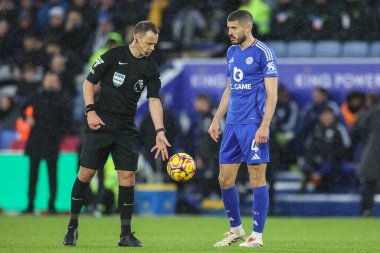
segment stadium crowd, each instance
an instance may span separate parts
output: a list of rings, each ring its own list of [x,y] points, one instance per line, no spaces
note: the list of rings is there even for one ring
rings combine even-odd
[[[225,33],[226,14],[239,8],[250,11],[254,18],[254,35],[263,41],[326,40],[348,41],[352,40],[371,41],[380,40],[380,0],[349,0],[339,1],[317,0],[211,0],[204,1],[186,0],[29,0],[0,0],[0,131],[9,129],[17,131],[19,143],[26,143],[30,129],[28,123],[33,114],[25,105],[30,97],[34,96],[42,89],[44,77],[52,73],[58,76],[61,84],[60,93],[68,102],[71,122],[66,130],[66,134],[79,135],[79,126],[83,116],[83,104],[80,92],[82,76],[88,72],[89,68],[101,54],[110,48],[131,42],[134,25],[141,20],[150,19],[160,27],[160,42],[155,56],[162,66],[171,58],[196,55],[197,50],[204,50],[206,57],[222,57],[230,43]],[[279,100],[272,126],[272,169],[289,169],[296,167],[303,172],[304,178],[300,191],[335,191],[338,182],[345,182],[352,161],[358,161],[357,150],[353,147],[350,135],[358,117],[378,103],[378,94],[350,93],[342,106],[329,99],[328,91],[317,87],[313,92],[313,102],[301,110],[283,85],[279,90]],[[211,179],[217,183],[217,147],[207,140],[207,126],[212,116],[212,106],[207,94],[200,94],[194,102],[194,108],[201,120],[188,130],[178,122],[173,128],[179,138],[176,145],[184,147],[195,157],[199,168],[205,169],[204,177],[199,181]],[[220,194],[214,189],[202,189],[202,194],[209,195]],[[158,166],[148,157],[153,167]]]

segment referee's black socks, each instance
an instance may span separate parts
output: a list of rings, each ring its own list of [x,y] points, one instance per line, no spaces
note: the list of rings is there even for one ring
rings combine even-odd
[[[134,201],[134,186],[127,187],[125,186],[120,186],[119,184],[119,189],[118,202],[120,214],[121,226],[121,234],[124,235],[131,233],[131,221],[133,209]]]
[[[77,228],[78,226],[78,220],[79,214],[84,203],[87,190],[89,186],[89,183],[87,183],[80,181],[77,177],[76,180],[73,186],[71,196],[71,214],[70,221],[68,227],[72,227]]]

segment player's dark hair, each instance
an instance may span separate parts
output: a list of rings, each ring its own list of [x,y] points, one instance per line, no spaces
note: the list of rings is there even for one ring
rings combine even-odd
[[[153,22],[149,21],[142,21],[138,23],[137,23],[134,28],[134,34],[138,34],[145,35],[148,31],[152,31],[153,33],[158,34],[160,32],[158,28]]]
[[[227,16],[227,21],[238,21],[243,24],[248,23],[251,25],[253,24],[253,18],[250,12],[249,12],[245,10],[238,10],[229,14],[228,18]]]

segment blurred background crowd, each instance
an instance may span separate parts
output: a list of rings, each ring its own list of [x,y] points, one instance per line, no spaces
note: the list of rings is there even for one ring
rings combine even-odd
[[[340,1],[314,0],[118,0],[0,0],[0,131],[2,139],[0,145],[2,149],[26,148],[27,155],[45,158],[44,154],[52,155],[55,160],[58,154],[50,149],[46,150],[41,148],[44,142],[54,143],[53,150],[57,149],[63,142],[76,148],[80,138],[80,125],[83,119],[83,106],[81,86],[90,67],[100,55],[112,47],[129,44],[133,37],[133,27],[138,21],[150,19],[160,27],[160,41],[154,56],[162,68],[172,59],[187,57],[223,57],[230,42],[226,34],[226,17],[230,12],[240,8],[250,11],[254,18],[254,36],[270,44],[286,46],[293,42],[317,43],[322,40],[342,45],[348,42],[356,42],[369,47],[380,40],[380,0],[344,0]],[[352,91],[341,105],[329,97],[329,93],[322,85],[312,91],[313,101],[301,108],[283,84],[279,88],[279,99],[272,125],[271,141],[272,155],[268,178],[273,186],[276,171],[301,171],[299,192],[357,192],[359,179],[355,171],[363,147],[356,144],[366,139],[368,132],[368,114],[379,102],[378,94]],[[169,140],[175,144],[173,151],[185,151],[194,157],[200,171],[192,182],[198,193],[207,198],[220,198],[217,179],[218,171],[218,145],[208,137],[207,131],[217,105],[208,94],[199,94],[193,102],[193,108],[188,109],[197,115],[195,120],[181,120],[175,115],[167,111],[165,115],[165,124],[168,129]],[[147,115],[141,125],[141,149],[145,163],[156,176],[147,173],[140,181],[166,181],[168,177],[162,176],[164,165],[152,159],[148,151],[153,145],[154,135],[151,119]],[[39,127],[41,131],[33,139],[38,139],[30,145],[31,127]],[[380,43],[378,55],[371,55],[367,50],[362,56],[380,56]],[[47,97],[46,103],[38,103],[41,97]],[[38,126],[39,116],[46,123]],[[376,187],[370,182],[370,193]],[[38,167],[38,161],[34,161],[33,167]],[[244,192],[244,184],[239,188]],[[283,52],[282,57],[290,56]],[[34,154],[37,148],[40,154]]]

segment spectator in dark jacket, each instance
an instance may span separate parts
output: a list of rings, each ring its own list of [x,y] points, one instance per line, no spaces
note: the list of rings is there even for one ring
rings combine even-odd
[[[19,104],[23,104],[27,98],[34,95],[37,91],[40,85],[41,81],[37,72],[38,71],[36,67],[32,64],[28,63],[30,64],[25,64],[21,67],[20,72],[20,79],[17,85],[17,87],[16,98]]]
[[[17,108],[14,101],[12,97],[7,95],[3,95],[5,96],[0,96],[0,130],[3,129],[13,129],[18,115],[17,112]]]
[[[0,19],[0,62],[3,63],[8,61],[10,57],[13,50],[12,43],[12,38],[10,30],[10,26],[9,22],[5,19]]]
[[[24,64],[28,63],[32,64],[38,68],[44,66],[46,60],[47,60],[41,49],[41,42],[39,38],[35,33],[31,32],[30,32],[23,37],[23,44],[22,48],[18,48],[14,56],[12,59],[16,67],[21,68]]]
[[[267,179],[270,185],[269,190],[270,198],[269,213],[273,213],[274,201],[274,191],[275,175],[278,170],[287,170],[292,164],[296,164],[296,154],[294,151],[294,143],[287,138],[287,134],[294,131],[297,125],[299,114],[299,108],[284,85],[280,85],[278,88],[278,98],[275,112],[273,116],[270,129],[272,138],[270,138],[270,153],[271,161],[268,165],[267,175]]]
[[[362,196],[361,213],[364,216],[369,216],[373,215],[374,200],[374,196],[380,184],[380,137],[379,133],[380,125],[380,106],[374,106],[374,107],[360,115],[353,128],[352,133],[353,143],[362,143],[362,148],[361,155],[358,169],[358,173],[361,184],[361,198]]]
[[[220,188],[218,183],[219,167],[219,156],[220,142],[213,141],[208,132],[210,125],[214,117],[214,113],[212,103],[208,94],[200,93],[194,98],[193,107],[198,117],[191,127],[189,133],[189,138],[194,154],[194,159],[195,159],[198,171],[194,179],[198,181],[199,188],[204,197],[220,195]]]
[[[329,99],[327,90],[321,87],[315,87],[312,92],[312,97],[313,101],[305,106],[300,115],[300,119],[294,132],[289,131],[287,138],[291,139],[295,138],[294,143],[295,141],[296,153],[303,154],[304,141],[308,135],[312,132],[314,126],[318,123],[321,112],[328,106],[332,110],[337,118],[340,114],[340,109],[337,103]]]
[[[277,7],[273,11],[271,28],[271,32],[270,36],[272,40],[292,40],[296,39],[301,34],[300,31],[304,30],[305,20],[305,13],[299,5],[293,0],[279,0]]]
[[[380,0],[373,0],[369,2],[372,2],[370,6],[370,29],[371,33],[369,33],[369,36],[371,36],[371,39],[376,40],[380,40]],[[380,55],[380,54],[376,55],[371,55],[374,57],[379,57]]]
[[[90,29],[87,25],[81,12],[74,10],[70,10],[67,14],[64,31],[63,42],[64,48],[72,54],[76,55],[80,61],[76,64],[78,68],[82,67],[85,62],[88,59],[84,59],[83,52],[84,47],[90,33]]]
[[[334,181],[338,176],[339,166],[344,155],[346,149],[350,146],[351,142],[347,131],[343,125],[338,122],[332,108],[327,107],[320,113],[319,122],[314,128],[310,135],[307,138],[305,152],[305,163],[303,167],[304,179],[302,187],[302,191],[307,191],[307,184],[313,179],[318,191],[329,191],[331,186],[330,183]]]
[[[339,30],[339,39],[346,40],[369,40],[372,32],[370,25],[372,19],[368,18],[370,14],[367,3],[364,1],[346,0],[344,1],[340,1],[339,14],[340,19]]]
[[[339,13],[334,2],[336,1],[320,0],[314,0],[312,4],[307,9],[306,25],[302,32],[302,39],[312,40],[333,39],[338,39],[339,35],[338,31],[339,29]]]
[[[33,106],[33,117],[27,120],[32,127],[30,135],[26,145],[25,153],[29,156],[30,162],[29,188],[28,199],[29,203],[25,213],[32,213],[34,210],[34,201],[37,181],[38,179],[38,169],[42,158],[46,161],[48,169],[50,190],[50,197],[48,205],[48,209],[49,213],[56,213],[54,204],[56,196],[57,184],[57,163],[59,151],[59,146],[64,135],[69,127],[71,119],[71,108],[67,108],[68,102],[62,92],[61,82],[57,74],[51,72],[47,72],[44,77],[42,84],[42,88],[38,93],[25,103],[24,107]]]

